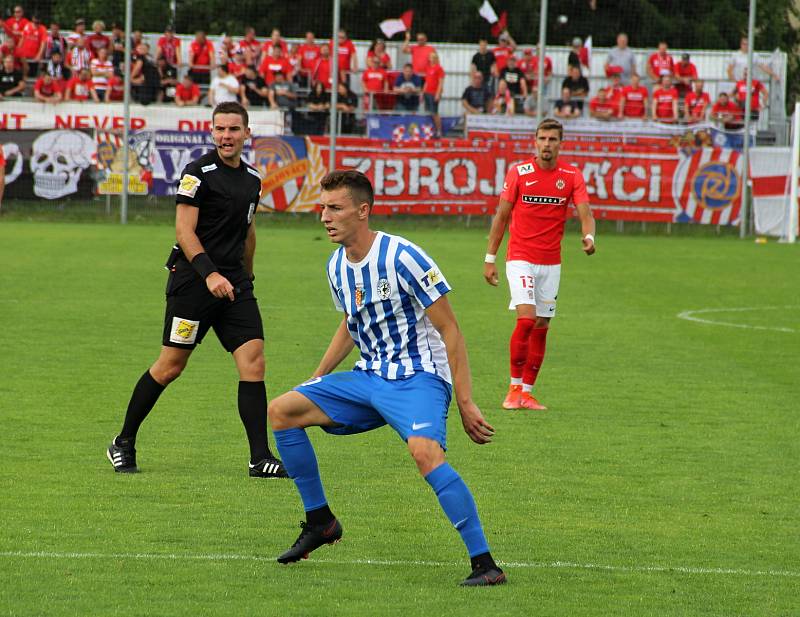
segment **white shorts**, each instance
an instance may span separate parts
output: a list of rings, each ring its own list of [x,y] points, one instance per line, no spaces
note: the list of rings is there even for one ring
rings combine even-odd
[[[509,309],[513,310],[519,305],[524,304],[535,305],[537,317],[554,317],[556,308],[556,302],[560,281],[561,265],[539,265],[524,261],[506,261],[506,273],[510,288],[511,298]]]

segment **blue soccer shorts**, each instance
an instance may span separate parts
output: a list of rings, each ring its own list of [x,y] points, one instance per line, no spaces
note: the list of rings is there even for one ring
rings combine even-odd
[[[293,389],[314,403],[339,426],[322,428],[327,432],[340,435],[355,434],[375,429],[388,424],[406,441],[411,437],[424,437],[437,441],[446,451],[446,422],[452,394],[452,386],[439,377],[430,373],[418,372],[405,379],[388,380],[370,371],[355,370],[347,372],[340,372],[309,380]]]

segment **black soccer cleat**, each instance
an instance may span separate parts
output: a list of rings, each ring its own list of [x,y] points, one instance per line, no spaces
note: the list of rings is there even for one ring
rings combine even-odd
[[[489,586],[498,585],[506,583],[506,575],[499,567],[488,568],[480,566],[473,570],[469,577],[460,583],[460,586]]]
[[[136,463],[136,451],[133,443],[128,440],[122,440],[115,438],[107,449],[107,457],[114,468],[115,472],[122,473],[136,473],[139,471]]]
[[[291,548],[277,558],[278,562],[284,564],[296,562],[302,559],[307,559],[310,553],[325,544],[333,544],[339,542],[343,533],[342,527],[338,520],[334,519],[333,521],[322,525],[311,525],[305,522],[300,523],[302,530],[300,535]]]
[[[283,464],[279,459],[273,457],[269,457],[256,464],[249,464],[249,477],[268,478],[287,478],[289,477]]]

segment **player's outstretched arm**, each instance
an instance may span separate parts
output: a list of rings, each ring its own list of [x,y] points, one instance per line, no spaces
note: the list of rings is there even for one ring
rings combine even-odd
[[[205,254],[205,250],[196,234],[196,230],[199,214],[199,208],[193,206],[178,204],[176,211],[176,239],[188,261],[198,269],[193,262],[198,255],[203,255],[213,269],[213,263]],[[227,297],[232,301],[234,300],[233,285],[215,269],[205,276],[205,281],[210,292],[217,298]]]
[[[488,260],[495,258],[503,239],[508,223],[513,205],[511,202],[501,198],[490,230],[487,251],[487,260],[484,265],[484,275],[486,282],[494,286],[498,286],[498,277],[496,263]]]
[[[318,377],[329,374],[346,358],[354,346],[354,342],[347,327],[346,316],[340,323],[318,367],[314,372],[312,377]]]
[[[576,207],[581,224],[582,234],[582,248],[587,255],[591,255],[595,253],[595,244],[594,240],[595,230],[595,222],[588,203],[579,203]]]
[[[482,444],[489,443],[494,433],[493,427],[487,423],[478,407],[472,399],[471,376],[465,342],[450,304],[446,296],[442,296],[426,309],[426,314],[442,337],[447,351],[448,360],[452,373],[456,399],[464,428],[466,432],[475,443]]]

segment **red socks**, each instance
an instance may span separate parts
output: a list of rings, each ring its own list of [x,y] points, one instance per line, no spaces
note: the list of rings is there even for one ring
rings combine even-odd
[[[523,377],[523,384],[533,386],[535,382],[542,364],[545,353],[546,343],[546,339],[548,328],[531,328],[527,356],[524,366]]]
[[[534,329],[535,320],[530,318],[518,318],[510,340],[510,374],[512,379],[522,379],[524,367],[529,354],[529,342],[531,333]]]

